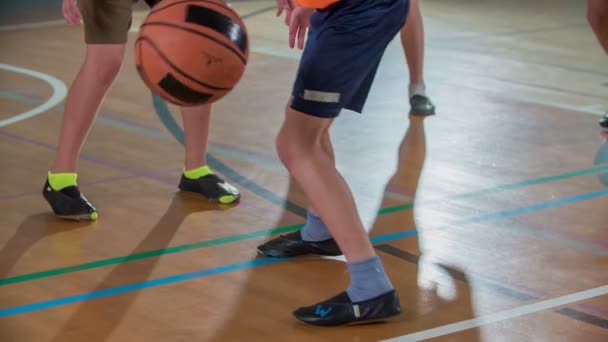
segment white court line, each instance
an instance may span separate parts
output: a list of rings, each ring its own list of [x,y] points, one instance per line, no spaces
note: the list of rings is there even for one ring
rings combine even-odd
[[[404,342],[419,341],[442,336],[497,322],[522,316],[541,311],[588,299],[608,294],[608,285],[600,287],[538,302],[499,312],[451,324],[398,337],[383,341],[386,342]]]
[[[67,25],[66,21],[63,19],[61,20],[44,21],[38,22],[28,23],[9,25],[4,25],[0,26],[0,31],[13,31],[15,30],[26,29],[43,28],[63,25]]]
[[[508,97],[516,100],[520,100],[526,102],[537,104],[563,109],[601,116],[605,115],[605,111],[601,105],[587,106],[577,106],[560,103],[551,101],[547,101],[535,98],[524,96],[506,96],[502,93],[501,96]]]
[[[0,127],[2,127],[21,121],[25,120],[38,115],[58,105],[64,99],[67,94],[67,88],[64,82],[54,77],[47,74],[27,69],[0,63],[0,69],[22,74],[42,80],[48,83],[52,88],[53,93],[49,99],[44,103],[28,111],[0,121]]]
[[[590,111],[599,112],[603,114],[606,111],[603,105],[599,104],[593,104],[589,105],[580,107],[581,109]]]

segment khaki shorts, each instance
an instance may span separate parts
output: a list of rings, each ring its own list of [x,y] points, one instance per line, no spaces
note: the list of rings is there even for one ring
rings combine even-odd
[[[85,33],[85,42],[88,44],[125,44],[128,38],[128,34],[132,21],[133,5],[139,0],[79,0],[79,5],[83,20]],[[150,7],[161,0],[144,0]]]

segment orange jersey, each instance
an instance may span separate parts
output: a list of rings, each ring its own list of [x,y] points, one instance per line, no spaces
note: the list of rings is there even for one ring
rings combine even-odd
[[[300,6],[310,8],[323,9],[328,7],[331,5],[336,3],[340,1],[341,0],[296,0],[296,3]]]

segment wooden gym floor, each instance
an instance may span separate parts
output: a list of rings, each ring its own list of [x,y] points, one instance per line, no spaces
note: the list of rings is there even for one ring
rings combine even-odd
[[[232,208],[219,208],[190,195],[175,193],[182,162],[181,129],[163,103],[154,103],[136,73],[131,50],[83,150],[79,171],[81,188],[99,209],[100,221],[91,224],[66,222],[52,217],[40,191],[56,145],[64,95],[83,57],[82,30],[60,24],[60,8],[32,0],[4,8],[0,33],[0,301],[0,341],[376,341],[380,340],[495,341],[608,341],[608,190],[598,177],[608,172],[608,163],[594,163],[595,154],[605,142],[596,123],[607,104],[608,63],[586,23],[583,1],[559,0],[473,1],[423,0],[427,43],[426,74],[428,89],[438,107],[438,116],[423,120],[407,118],[407,70],[398,40],[388,49],[363,116],[344,112],[333,131],[339,166],[353,188],[361,213],[388,271],[401,296],[405,313],[397,322],[381,325],[323,329],[303,325],[292,319],[291,310],[342,291],[349,280],[342,260],[309,259],[279,261],[256,258],[255,246],[277,234],[293,230],[302,225],[303,197],[277,159],[273,144],[300,54],[287,48],[285,27],[274,17],[274,1],[233,2],[234,8],[244,16],[251,36],[252,52],[246,75],[236,90],[215,107],[209,163],[243,192],[242,204]],[[143,15],[137,13],[134,29]]]

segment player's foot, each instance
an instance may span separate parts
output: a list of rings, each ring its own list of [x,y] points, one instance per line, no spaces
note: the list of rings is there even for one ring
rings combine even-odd
[[[599,121],[599,125],[605,130],[608,131],[608,113],[606,113],[603,118]]]
[[[342,253],[336,242],[332,239],[316,242],[303,240],[300,231],[290,233],[286,235],[282,235],[259,246],[258,247],[258,253],[264,256],[271,257],[293,257],[307,255],[338,256],[343,254]]]
[[[435,107],[431,100],[426,96],[415,94],[410,99],[410,105],[411,107],[410,111],[410,115],[419,116],[430,116],[435,114]]]
[[[86,199],[77,186],[69,186],[59,191],[54,190],[47,179],[42,192],[43,195],[51,207],[55,215],[62,218],[83,221],[92,221],[97,220],[98,214],[95,207]]]
[[[232,204],[237,202],[240,198],[240,192],[233,186],[214,174],[212,173],[195,179],[187,178],[183,173],[179,185],[179,189],[182,191],[192,192],[200,194],[213,201],[216,201],[223,204]]]
[[[334,326],[350,324],[360,324],[382,322],[401,314],[401,308],[399,298],[395,290],[391,291],[371,299],[359,302],[352,302],[346,292],[343,292],[334,297],[314,305],[306,307],[302,307],[294,311],[294,316],[301,321],[309,324],[321,326]]]

